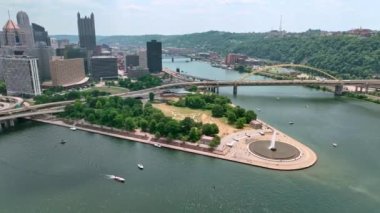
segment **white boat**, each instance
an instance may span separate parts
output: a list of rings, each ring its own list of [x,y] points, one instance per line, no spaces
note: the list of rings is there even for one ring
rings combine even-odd
[[[332,143],[333,148],[334,147],[337,147],[339,145],[336,143]]]
[[[139,169],[143,169],[144,168],[143,164],[140,163],[138,164],[137,165]]]
[[[158,143],[154,143],[154,146],[160,148],[161,146],[162,145]]]
[[[121,177],[113,175],[107,175],[109,178],[118,182],[123,183],[125,182],[125,179]]]
[[[70,130],[74,131],[78,129],[74,126],[73,126],[69,128],[71,129]]]
[[[289,125],[293,125],[295,123],[291,121],[290,120]]]

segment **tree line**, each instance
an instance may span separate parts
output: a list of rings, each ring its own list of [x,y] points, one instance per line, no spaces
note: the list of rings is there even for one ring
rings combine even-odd
[[[217,118],[221,118],[223,117],[227,119],[229,124],[233,125],[237,128],[241,129],[242,128],[253,120],[257,119],[257,115],[254,111],[250,110],[246,110],[238,106],[235,107],[231,105],[231,101],[226,97],[221,96],[214,94],[201,94],[191,94],[179,99],[177,102],[168,103],[178,107],[188,107],[194,109],[198,109],[211,110],[212,116]]]
[[[216,135],[220,132],[216,124],[204,124],[200,122],[197,122],[191,118],[187,117],[182,120],[178,121],[170,117],[166,116],[159,110],[153,107],[150,102],[149,102],[144,105],[141,100],[130,98],[124,99],[120,97],[95,97],[87,96],[85,102],[77,101],[72,105],[66,106],[65,111],[59,116],[75,119],[83,119],[90,123],[100,125],[131,131],[138,129],[141,129],[142,131],[154,134],[156,138],[165,137],[170,141],[176,139],[193,142],[199,141],[202,135],[211,136],[215,138],[209,146],[214,147],[220,143],[220,138]]]

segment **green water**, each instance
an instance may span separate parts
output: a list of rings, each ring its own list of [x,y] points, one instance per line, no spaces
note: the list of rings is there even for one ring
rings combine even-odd
[[[221,94],[231,97],[234,103],[250,109],[260,108],[259,117],[309,146],[317,153],[319,160],[315,166],[307,170],[288,172],[273,171],[185,153],[98,135],[80,131],[71,131],[65,128],[31,122],[20,124],[16,128],[0,133],[0,212],[173,212],[375,212],[379,212],[380,200],[380,165],[379,161],[380,141],[380,105],[344,98],[335,98],[332,94],[300,87],[240,87],[236,98],[232,96],[232,88],[221,88]],[[165,61],[164,66],[174,68],[179,67],[190,74],[217,79],[238,79],[240,75],[235,72],[212,68],[208,64],[200,62],[187,63],[183,60],[173,63]],[[106,179],[105,174],[119,175],[126,178],[126,183],[122,184]],[[141,161],[145,168],[142,172],[135,165]],[[69,142],[64,145],[58,144],[63,137]],[[339,143],[338,148],[332,148],[330,143]],[[289,126],[288,121],[294,121],[295,125]]]

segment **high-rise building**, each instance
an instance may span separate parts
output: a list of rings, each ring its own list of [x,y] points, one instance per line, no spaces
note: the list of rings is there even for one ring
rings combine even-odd
[[[140,67],[146,69],[144,68],[148,68],[147,61],[147,54],[146,50],[143,50],[139,51],[139,65]]]
[[[157,72],[161,72],[162,70],[162,46],[161,42],[157,42],[156,40],[151,40],[153,41],[147,42],[147,63],[149,71],[154,73]]]
[[[51,70],[52,82],[52,86],[61,86],[66,87],[85,83],[88,78],[86,78],[85,74],[84,65],[84,61],[82,58],[70,59],[63,59],[63,57],[60,58],[56,57],[50,62]]]
[[[139,66],[139,55],[126,55],[125,58],[125,66],[126,68],[131,67],[135,67]]]
[[[114,79],[118,78],[117,58],[113,56],[93,56],[91,59],[91,74],[94,79]]]
[[[85,48],[88,50],[95,50],[96,46],[96,37],[95,30],[94,15],[95,14],[91,13],[90,17],[85,16],[84,18],[80,18],[80,14],[78,11],[77,16],[78,27],[79,41],[80,47]]]
[[[18,25],[20,29],[24,32],[25,38],[25,42],[23,45],[27,47],[34,47],[34,43],[33,32],[32,28],[30,24],[29,18],[26,12],[22,11],[19,11],[16,16]]]
[[[21,30],[17,24],[10,19],[9,19],[4,26],[0,36],[2,48],[4,46],[8,46],[12,47],[17,46],[22,46],[26,44],[26,38],[25,33]]]
[[[3,72],[3,77],[5,82],[8,95],[19,96],[35,96],[41,94],[41,89],[39,77],[38,72],[38,59],[33,57],[21,56],[0,56],[0,71]]]
[[[38,43],[36,47],[30,49],[26,49],[24,54],[30,56],[32,56],[38,58],[39,76],[41,82],[48,81],[52,80],[51,79],[50,62],[50,61],[55,54],[55,52],[53,48],[43,43]]]
[[[49,39],[48,32],[44,30],[46,29],[38,24],[32,23],[32,27],[34,39],[35,43],[41,43],[41,42],[48,46],[51,46],[50,37]]]

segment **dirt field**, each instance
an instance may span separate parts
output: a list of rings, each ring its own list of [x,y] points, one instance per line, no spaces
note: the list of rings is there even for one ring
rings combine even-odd
[[[199,110],[194,110],[189,108],[185,108],[172,106],[165,104],[153,104],[154,107],[161,110],[166,116],[169,116],[177,120],[181,120],[185,118],[185,117],[189,117],[193,119],[198,122],[208,123],[212,123],[216,124],[219,128],[219,133],[218,135],[222,137],[235,132],[240,131],[235,128],[229,125],[224,119],[220,118],[214,118],[211,116],[211,112],[207,111]]]

